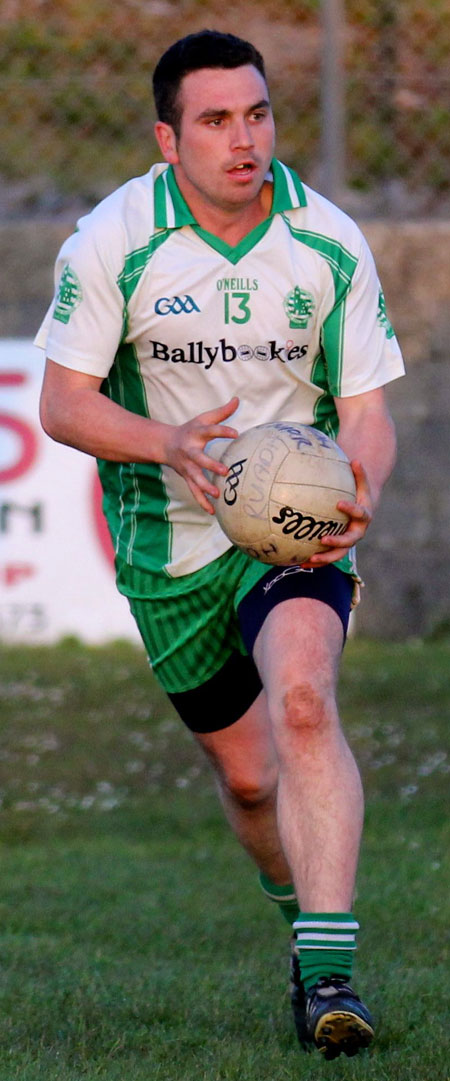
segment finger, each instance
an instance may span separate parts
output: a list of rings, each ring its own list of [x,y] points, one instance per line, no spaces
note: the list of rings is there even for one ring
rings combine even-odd
[[[213,505],[207,497],[206,491],[191,478],[186,478],[187,483],[190,490],[197,502],[208,514],[212,515],[215,513],[215,509]],[[211,495],[219,494],[217,489],[214,489],[214,486],[210,486],[205,490],[209,491],[211,488]]]
[[[218,459],[212,457],[204,452],[202,448],[198,449],[193,448],[187,456],[186,465],[186,470],[191,476],[195,475],[194,471],[203,470],[224,476],[228,474],[230,467]]]
[[[345,501],[339,501],[336,508],[347,514],[352,520],[354,519],[369,524],[372,519],[372,514],[368,507],[358,503],[352,503]]]
[[[214,440],[219,438],[226,439],[235,439],[238,433],[232,428],[210,427],[203,430],[199,430],[196,434],[194,444],[188,452],[188,456],[197,464],[202,468],[225,476],[229,471],[230,467],[218,459],[210,456],[204,452],[205,445],[210,443]]]
[[[313,569],[326,564],[342,559],[346,554],[353,547],[355,542],[350,543],[346,542],[345,546],[337,547],[338,541],[335,539],[328,541],[330,547],[320,552],[316,552],[300,564],[304,570]],[[321,544],[325,544],[325,540],[321,540]]]
[[[212,480],[205,474],[204,469],[211,471],[218,472],[217,468],[213,470],[211,467],[222,465],[214,460],[202,455],[195,458],[195,462],[192,458],[187,464],[185,471],[185,478],[188,484],[192,483],[199,489],[215,498],[219,496],[219,490]]]
[[[307,561],[301,565],[305,569],[316,569],[322,566],[328,565],[341,559],[345,553],[340,549],[330,549],[332,550],[322,553],[316,554]]]
[[[239,404],[239,398],[235,395],[230,401],[216,409],[208,411],[199,415],[197,419],[206,424],[217,424],[228,417],[235,412]]]
[[[350,548],[360,540],[361,540],[366,531],[366,527],[364,524],[352,523],[352,526],[347,529],[340,537],[327,537],[321,538],[320,543],[326,548]]]
[[[231,427],[220,425],[213,425],[200,429],[202,438],[205,443],[217,438],[226,439],[233,439],[237,437],[238,433],[236,429]]]
[[[229,466],[218,460],[202,454],[198,456],[196,460],[201,467],[217,475],[226,476],[229,471]]]
[[[348,534],[344,543],[342,543],[343,538],[337,538],[325,540],[325,538],[320,542],[323,546],[323,551],[317,552],[312,555],[305,566],[311,565],[312,567],[332,562],[343,559],[355,546],[361,537],[357,535],[351,536]]]

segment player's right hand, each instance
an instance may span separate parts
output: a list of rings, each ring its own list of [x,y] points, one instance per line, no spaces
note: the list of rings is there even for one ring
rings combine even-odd
[[[219,408],[202,413],[183,425],[171,427],[167,440],[166,463],[177,471],[185,480],[192,494],[201,507],[210,514],[214,514],[214,507],[208,497],[218,498],[219,490],[206,475],[205,471],[226,476],[228,467],[205,453],[204,448],[207,443],[215,438],[230,439],[236,438],[238,434],[236,429],[222,423],[233,414],[239,405],[239,398],[233,397],[229,402]]]

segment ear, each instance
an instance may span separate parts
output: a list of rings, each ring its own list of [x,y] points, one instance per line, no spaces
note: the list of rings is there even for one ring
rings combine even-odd
[[[172,164],[177,164],[179,160],[177,150],[177,140],[174,129],[168,124],[158,121],[155,125],[154,129],[156,138],[165,160]]]

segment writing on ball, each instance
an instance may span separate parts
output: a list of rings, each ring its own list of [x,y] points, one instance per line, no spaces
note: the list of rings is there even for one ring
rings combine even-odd
[[[321,539],[327,536],[336,536],[342,534],[346,531],[348,523],[331,519],[325,521],[316,519],[311,515],[305,515],[289,506],[282,506],[277,516],[272,516],[272,523],[279,525],[284,523],[281,532],[286,535],[293,535],[294,540],[305,539],[312,540]]]
[[[240,477],[247,459],[243,459],[232,464],[226,477],[224,488],[223,497],[225,502],[228,506],[232,506],[236,502],[237,496],[237,489],[239,485]]]

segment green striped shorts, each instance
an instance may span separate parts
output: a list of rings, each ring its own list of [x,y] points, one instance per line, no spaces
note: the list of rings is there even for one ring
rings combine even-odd
[[[119,590],[126,595],[155,674],[166,691],[175,694],[201,686],[221,669],[234,650],[245,656],[247,653],[238,625],[237,608],[241,600],[268,571],[267,565],[258,562],[237,549],[231,548],[222,556],[198,571],[180,578],[168,579],[123,564],[118,568],[117,583]]]

